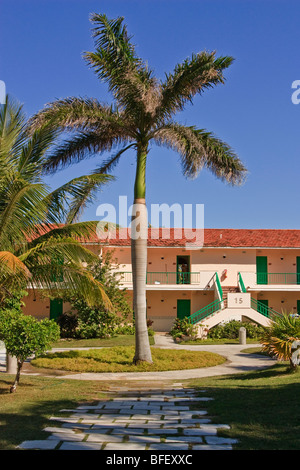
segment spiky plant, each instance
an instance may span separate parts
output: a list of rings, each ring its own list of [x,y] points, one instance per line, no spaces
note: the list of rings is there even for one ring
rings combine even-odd
[[[296,367],[292,357],[293,352],[292,347],[293,343],[299,341],[300,343],[300,319],[285,312],[281,315],[275,316],[270,323],[271,326],[265,327],[260,339],[262,350],[266,352],[273,357],[274,357],[280,360],[290,361],[290,367],[293,371]]]
[[[167,75],[163,81],[156,78],[152,70],[137,55],[128,33],[122,17],[109,20],[105,14],[93,14],[91,18],[95,45],[95,52],[85,52],[84,58],[100,79],[107,83],[114,100],[111,106],[101,103],[97,100],[72,97],[58,100],[48,105],[32,119],[32,130],[48,125],[57,130],[70,131],[70,137],[57,147],[50,155],[45,166],[45,171],[54,172],[58,168],[80,161],[92,155],[98,156],[107,152],[114,151],[109,158],[101,162],[97,171],[105,173],[113,168],[128,149],[136,149],[136,174],[134,186],[134,204],[139,218],[140,232],[133,237],[131,243],[134,299],[133,304],[136,322],[136,344],[135,361],[152,361],[146,322],[146,293],[145,289],[147,258],[146,181],[146,166],[151,142],[169,147],[180,154],[184,176],[191,178],[196,177],[202,168],[207,168],[220,179],[234,185],[240,184],[245,177],[246,169],[232,149],[224,142],[208,131],[191,126],[186,126],[174,121],[173,117],[178,111],[182,111],[187,103],[191,103],[195,95],[224,82],[223,72],[234,60],[230,57],[216,57],[215,52],[200,52],[176,66],[173,72]]]

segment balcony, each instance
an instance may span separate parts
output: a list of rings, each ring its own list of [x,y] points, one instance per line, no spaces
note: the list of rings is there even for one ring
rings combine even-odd
[[[147,272],[146,279],[146,285],[148,290],[164,289],[167,290],[188,289],[188,290],[212,288],[212,277],[216,274],[212,271],[194,272],[175,272]],[[132,272],[119,272],[119,277],[122,287],[127,287],[128,289],[132,289]]]
[[[242,279],[247,290],[265,290],[274,291],[279,290],[292,291],[296,291],[300,290],[300,273],[267,273],[245,272],[241,272]]]

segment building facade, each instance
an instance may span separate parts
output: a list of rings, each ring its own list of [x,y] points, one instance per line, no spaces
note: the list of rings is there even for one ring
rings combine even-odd
[[[149,229],[146,284],[147,302],[147,318],[153,322],[152,328],[156,331],[170,331],[175,319],[189,317],[193,323],[209,329],[221,322],[233,319],[252,321],[264,325],[268,324],[272,316],[285,312],[293,314],[300,313],[300,230],[204,229],[203,245],[199,246],[191,245],[185,237],[177,238],[171,229],[169,238],[159,234],[152,238]],[[121,237],[94,238],[84,242],[87,247],[99,255],[107,251],[113,252],[113,257],[117,259],[116,267],[122,287],[126,288],[128,295],[132,295],[131,238]],[[24,312],[40,318],[47,317],[53,318],[70,308],[59,301],[42,300],[38,292],[29,291]]]

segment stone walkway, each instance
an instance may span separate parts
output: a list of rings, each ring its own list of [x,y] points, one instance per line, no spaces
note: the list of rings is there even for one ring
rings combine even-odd
[[[19,447],[20,449],[41,450],[127,450],[148,450],[152,451],[167,450],[232,450],[232,445],[238,441],[232,439],[219,437],[217,431],[221,428],[229,429],[227,424],[213,424],[204,406],[211,398],[205,395],[205,390],[200,391],[189,388],[183,388],[182,384],[175,384],[170,386],[166,385],[162,387],[140,387],[133,389],[118,387],[111,387],[109,391],[110,398],[100,401],[92,406],[84,405],[71,410],[61,409],[62,416],[54,416],[50,418],[51,424],[43,430],[51,434],[44,440],[25,441]]]

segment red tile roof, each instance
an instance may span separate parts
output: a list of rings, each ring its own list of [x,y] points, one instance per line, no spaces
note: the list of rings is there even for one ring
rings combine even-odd
[[[148,231],[148,247],[188,247],[189,243],[192,246],[202,246],[202,241],[204,247],[237,247],[244,248],[248,247],[275,248],[300,248],[300,230],[284,229],[204,229],[204,231],[198,230],[196,236],[193,230],[188,231],[183,229],[177,229],[180,233],[174,233],[174,229],[156,229],[150,228]],[[130,235],[128,229],[122,229],[118,235],[107,237],[104,233],[100,240],[96,238],[92,241],[115,246],[129,246],[131,242]]]

